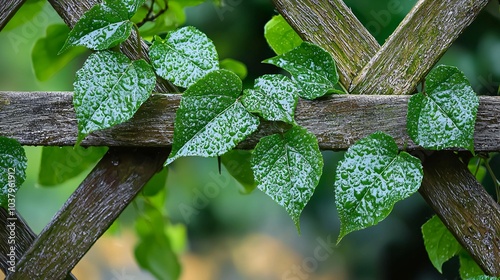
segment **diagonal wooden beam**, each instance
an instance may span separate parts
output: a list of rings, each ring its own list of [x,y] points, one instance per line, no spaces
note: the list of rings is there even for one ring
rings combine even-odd
[[[482,267],[484,271],[492,275],[500,276],[500,205],[493,200],[482,186],[468,170],[467,166],[460,161],[457,155],[451,152],[437,152],[424,161],[424,180],[420,192],[447,226],[464,248],[468,249],[475,261]]]
[[[303,39],[312,42],[321,46],[331,53],[337,63],[339,71],[340,80],[344,88],[348,89],[352,81],[362,67],[366,65],[380,47],[380,46],[373,36],[368,32],[342,0],[328,0],[324,1],[310,0],[274,0],[274,5]]]
[[[463,31],[477,16],[489,1],[485,0],[461,0],[439,1],[420,0],[385,43],[365,66],[354,80],[349,90],[352,94],[371,94],[375,92],[387,94],[408,94],[412,92],[433,66]]]
[[[8,275],[7,280],[42,279],[64,279],[94,243],[108,228],[154,174],[160,170],[168,155],[167,149],[143,148],[115,148],[110,150],[97,165],[47,226],[43,230],[20,260],[15,273]]]
[[[25,0],[5,0],[0,7],[0,31],[6,26],[9,21],[23,4],[27,1]]]

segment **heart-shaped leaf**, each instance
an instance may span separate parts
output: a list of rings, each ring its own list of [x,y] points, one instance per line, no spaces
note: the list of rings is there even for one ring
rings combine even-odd
[[[274,51],[278,55],[285,53],[299,46],[303,41],[283,17],[282,15],[272,16],[272,19],[268,21],[264,27],[264,35],[268,44]]]
[[[218,56],[213,42],[203,33],[192,26],[188,26],[169,33],[163,41],[157,36],[149,51],[151,62],[157,74],[162,77],[181,87],[187,88],[201,78],[211,72],[219,69],[219,65]]]
[[[398,153],[398,148],[393,138],[381,132],[377,132],[360,140],[350,147],[346,153],[344,158],[337,167],[335,185],[336,204],[341,222],[341,229],[338,242],[348,233],[374,225],[384,219],[391,211],[395,203],[408,197],[419,189],[423,176],[423,170],[419,160],[405,152]]]
[[[302,211],[312,196],[315,189],[319,182],[322,173],[323,163],[323,159],[315,136],[302,127],[295,126],[282,135],[276,134],[261,138],[255,149],[251,160],[252,168],[258,188],[269,196],[286,210],[291,217],[300,233],[299,217]]]
[[[308,42],[303,42],[300,46],[284,54],[265,60],[263,62],[275,65],[284,69],[292,74],[292,79],[296,82],[301,89],[300,97],[307,99],[314,99],[322,96],[334,90],[334,86],[338,83],[338,75],[335,63],[331,55],[320,47]]]
[[[78,137],[77,144],[83,140],[87,135],[94,131],[108,128],[126,121],[130,119],[144,102],[148,99],[155,85],[156,78],[149,64],[143,60],[131,61],[124,55],[120,53],[107,51],[93,53],[87,60],[81,69],[77,71],[74,86],[74,94],[73,101],[78,122],[78,128],[79,132]]]
[[[242,102],[249,112],[257,113],[267,120],[272,121],[281,121],[292,124],[295,123],[294,118],[295,109],[297,104],[299,91],[293,82],[288,78],[282,75],[264,75],[264,76],[257,78],[254,85],[254,89],[245,90],[242,98]]]
[[[27,158],[23,147],[16,140],[4,137],[0,137],[0,206],[6,209],[11,208],[15,208],[15,195],[19,188],[26,179]]]
[[[236,74],[227,70],[217,70],[208,74],[190,87],[184,93],[179,108],[176,114],[174,136],[172,150],[166,164],[167,165],[179,157],[192,156],[212,157],[221,155],[235,147],[241,141],[256,130],[259,124],[259,119],[248,112],[238,99],[241,94],[242,83]]]
[[[432,263],[437,270],[442,274],[442,265],[447,261],[458,254],[462,249],[462,248],[455,238],[442,222],[436,214],[422,226],[422,233],[426,250]]]
[[[449,66],[439,66],[430,72],[426,79],[426,93],[419,93],[412,96],[408,104],[407,126],[408,132],[412,140],[417,144],[427,149],[432,149],[437,150],[452,147],[463,147],[473,152],[474,146],[474,141],[473,137],[476,117],[479,104],[479,100],[473,90],[464,74],[455,67]]]
[[[95,50],[104,50],[115,46],[126,40],[130,35],[133,23],[130,19],[144,2],[144,0],[105,0],[104,2],[94,6],[83,15],[70,32],[65,44],[60,51],[61,53],[71,46],[83,46]]]

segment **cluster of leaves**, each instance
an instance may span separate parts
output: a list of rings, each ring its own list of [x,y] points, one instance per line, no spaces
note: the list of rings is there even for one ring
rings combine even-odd
[[[152,93],[158,75],[184,90],[176,116],[173,147],[165,166],[180,157],[193,156],[213,157],[222,156],[222,162],[230,161],[236,156],[243,160],[244,168],[227,169],[251,191],[255,185],[285,209],[291,217],[299,231],[299,216],[312,196],[322,174],[323,160],[315,136],[295,122],[295,109],[299,98],[314,99],[339,91],[335,89],[338,79],[335,63],[330,55],[320,47],[302,40],[280,15],[275,17],[265,26],[265,37],[277,56],[263,61],[285,69],[291,75],[264,75],[256,79],[252,89],[242,89],[242,79],[246,71],[235,72],[224,69],[238,65],[231,61],[220,61],[213,42],[193,26],[174,29],[184,21],[180,12],[185,5],[197,4],[201,1],[178,1],[158,2],[153,1],[149,7],[144,6],[144,0],[106,0],[88,11],[70,32],[61,50],[63,63],[83,50],[69,47],[82,46],[94,50],[76,76],[75,83],[74,105],[78,121],[78,144],[94,131],[106,129],[129,120]],[[341,226],[338,242],[348,233],[377,224],[389,215],[395,203],[410,196],[418,190],[424,175],[419,159],[406,152],[401,152],[392,137],[382,132],[376,132],[350,146],[337,168],[334,188]],[[458,147],[474,152],[473,136],[478,100],[464,74],[454,67],[439,66],[428,74],[425,91],[412,96],[408,105],[407,131],[416,144],[431,150]],[[177,278],[177,264],[171,263],[173,274],[166,275],[164,270],[157,271],[154,255],[164,252],[173,253],[166,232],[165,214],[156,208],[147,206],[143,219],[138,219],[137,228],[141,241],[136,250],[140,264],[161,279]],[[433,263],[440,272],[442,262],[459,253],[462,265],[461,274],[465,279],[483,274],[435,217],[422,227],[426,246]],[[132,61],[123,54],[111,50],[129,37],[134,28],[153,40],[149,53],[151,64],[142,59]],[[243,155],[231,153],[235,147],[258,129],[261,120],[279,122],[282,129],[280,133],[261,138],[254,150]],[[7,139],[0,141],[0,152],[8,155],[2,167],[17,165],[21,171],[27,163],[19,153],[17,143],[10,143],[8,148],[1,146]],[[65,29],[56,26],[46,31],[51,39]],[[164,29],[172,30],[164,37],[152,36]],[[154,22],[144,25],[141,18],[154,17]],[[47,185],[65,179],[48,177]],[[52,40],[45,38],[36,44],[49,44]],[[150,239],[157,240],[158,247],[151,248]],[[438,240],[428,232],[440,232]],[[147,225],[162,224],[161,230]],[[92,155],[102,154],[103,150],[96,150]],[[158,190],[145,189],[156,195]],[[179,21],[166,23],[174,17]],[[0,205],[5,206],[6,202],[0,199]],[[22,183],[22,175],[15,183]]]

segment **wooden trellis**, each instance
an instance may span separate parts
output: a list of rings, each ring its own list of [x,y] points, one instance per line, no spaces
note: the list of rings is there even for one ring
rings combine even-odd
[[[487,4],[487,0],[454,0],[448,1],[420,0],[386,42],[381,47],[341,0],[274,0],[277,9],[303,38],[322,46],[333,55],[338,65],[342,85],[350,92],[360,95],[335,96],[319,101],[299,101],[296,121],[315,134],[322,149],[343,150],[359,139],[379,129],[395,137],[400,148],[407,144],[408,150],[424,155],[424,180],[419,191],[462,245],[488,275],[500,276],[500,206],[491,198],[454,153],[449,151],[429,153],[420,151],[410,140],[405,130],[407,97],[452,43]],[[0,266],[9,279],[73,279],[70,273],[73,268],[147,182],[162,166],[172,142],[174,115],[180,99],[179,94],[153,95],[130,122],[90,135],[82,144],[110,146],[109,151],[40,234],[36,236],[18,214],[16,253],[20,257],[14,274],[7,271],[7,232],[3,226],[0,230]],[[0,92],[0,135],[15,138],[25,145],[74,145],[77,133],[76,119],[72,103],[72,92]],[[500,97],[481,97],[475,133],[475,147],[477,151],[500,151]],[[96,4],[97,0],[50,0],[48,1],[71,28],[85,11]],[[0,8],[0,31],[25,0],[8,0]],[[254,147],[257,137],[273,132],[274,127],[264,124],[255,136],[240,145],[244,148]],[[140,58],[132,41],[126,41],[120,50],[132,59]],[[163,79],[156,84],[156,92],[177,92],[176,88]],[[4,209],[0,207],[0,219],[3,225],[9,217]],[[142,41],[143,51],[148,46]]]

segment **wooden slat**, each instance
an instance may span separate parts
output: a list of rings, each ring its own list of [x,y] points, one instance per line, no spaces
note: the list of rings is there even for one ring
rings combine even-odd
[[[417,85],[455,40],[487,4],[489,0],[452,0],[448,1],[420,0],[376,54],[354,80],[349,90],[352,94],[371,94],[375,93],[386,94],[407,94],[413,91]]]
[[[402,150],[406,144],[409,150],[417,148],[406,133],[406,115],[409,96],[359,95],[339,95],[316,101],[300,101],[297,108],[296,121],[316,135],[321,148],[326,150],[345,150],[357,140],[377,131],[383,131],[394,137]],[[77,135],[77,124],[72,102],[72,92],[0,92],[0,135],[17,139],[24,145],[74,145]],[[91,146],[170,146],[172,143],[175,115],[181,96],[177,94],[155,94],[141,108],[132,120],[116,127],[91,134],[81,143]],[[477,151],[500,151],[500,97],[485,97],[480,97],[480,102],[475,135],[475,146]],[[257,133],[241,144],[240,148],[253,148],[260,137],[276,132],[276,127],[264,122]]]
[[[368,32],[342,0],[328,0],[324,1],[310,0],[274,0],[276,7],[280,12],[303,39],[317,44],[321,46],[331,53],[337,63],[339,72],[340,80],[344,88],[348,89],[353,79],[358,73],[360,69],[365,66],[380,47],[378,43],[372,35]]]
[[[28,249],[34,241],[36,237],[36,235],[17,211],[11,212],[0,206],[0,224],[5,225],[0,228],[0,247],[0,269],[7,275],[11,274],[15,270],[15,266],[12,266],[12,257],[16,266],[19,259]],[[66,279],[67,280],[77,279],[71,274],[67,274]],[[14,239],[15,243],[9,242]],[[10,250],[12,246],[15,250]]]
[[[433,208],[444,223],[450,230],[463,247],[468,249],[475,260],[488,275],[500,276],[500,205],[496,203],[468,170],[467,166],[458,159],[457,155],[451,152],[437,152],[424,161],[424,180],[420,192]]]
[[[26,0],[4,0],[2,4],[0,6],[0,31],[7,25],[8,21],[12,18],[19,8],[23,5]]]
[[[162,166],[168,155],[168,151],[159,151],[154,148],[116,148],[110,150],[71,196],[62,208],[40,234],[19,262],[16,272],[9,275],[6,279],[10,280],[41,279],[64,279],[94,243],[106,230],[147,182]]]

